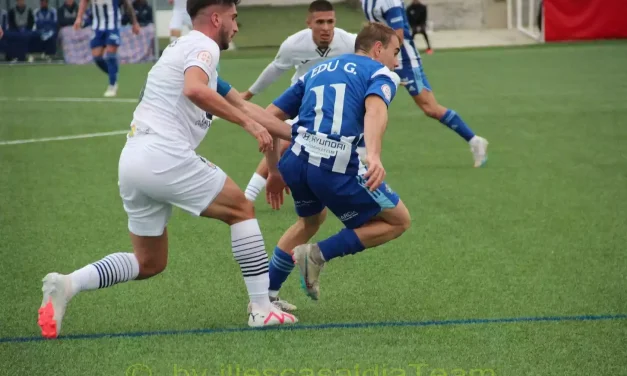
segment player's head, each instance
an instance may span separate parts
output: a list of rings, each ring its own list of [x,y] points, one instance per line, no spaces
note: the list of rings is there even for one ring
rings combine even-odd
[[[389,27],[380,23],[374,22],[368,22],[362,29],[357,36],[355,44],[355,52],[369,56],[375,60],[380,62],[391,70],[398,66],[397,56],[400,50],[400,40],[395,31]]]
[[[307,25],[312,31],[314,42],[318,47],[327,48],[330,44],[334,35],[334,28],[336,21],[334,7],[328,0],[315,0],[310,4],[308,12]]]
[[[188,0],[187,5],[187,10],[193,23],[194,29],[203,32],[215,41],[219,45],[222,50],[228,49],[230,43],[235,34],[238,30],[236,19],[237,15],[236,5],[238,5],[241,0]]]

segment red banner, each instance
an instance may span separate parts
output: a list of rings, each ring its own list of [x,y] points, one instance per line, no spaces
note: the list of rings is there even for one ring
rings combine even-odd
[[[587,40],[627,38],[627,0],[544,0],[545,38],[546,42],[553,41]]]

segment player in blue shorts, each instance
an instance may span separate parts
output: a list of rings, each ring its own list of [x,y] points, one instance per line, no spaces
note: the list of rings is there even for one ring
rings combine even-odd
[[[105,97],[115,97],[117,94],[117,81],[119,69],[119,63],[117,53],[118,48],[121,42],[120,32],[121,24],[120,1],[122,1],[126,12],[131,18],[133,33],[137,35],[140,31],[140,26],[138,22],[133,8],[129,0],[91,0],[91,9],[93,18],[92,25],[93,35],[90,45],[95,63],[102,71],[108,74],[109,84],[104,94]],[[83,20],[83,16],[87,7],[88,0],[81,0],[79,6],[75,23],[73,27],[76,31],[81,28]]]
[[[388,106],[395,96],[399,79],[391,70],[396,66],[400,43],[393,29],[378,23],[368,23],[356,37],[355,54],[342,55],[315,66],[271,104],[267,110],[283,120],[299,117],[298,122],[292,125],[292,143],[278,163],[279,177],[276,172],[278,155],[268,155],[269,177],[266,189],[268,198],[273,204],[282,199],[282,189],[286,183],[292,194],[299,219],[280,239],[270,266],[270,293],[277,297],[279,289],[293,268],[295,262],[299,267],[303,286],[312,299],[319,299],[319,277],[324,265],[334,258],[352,255],[395,239],[405,232],[411,224],[409,212],[398,196],[384,180],[385,172],[380,158],[382,137],[387,125]],[[339,233],[315,244],[306,244],[324,220],[326,207],[346,226]]]
[[[406,88],[416,103],[426,115],[439,121],[452,130],[469,143],[474,161],[474,167],[482,167],[487,160],[487,150],[488,144],[487,140],[476,135],[455,111],[447,108],[438,103],[423,70],[422,62],[413,42],[411,30],[407,17],[403,0],[361,0],[362,8],[367,19],[372,22],[382,22],[394,29],[401,40],[401,53],[400,64],[396,71],[405,84]]]

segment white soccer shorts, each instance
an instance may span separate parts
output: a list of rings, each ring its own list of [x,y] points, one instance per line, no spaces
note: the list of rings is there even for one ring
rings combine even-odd
[[[171,30],[182,30],[183,25],[188,26],[191,30],[192,24],[191,19],[185,8],[181,9],[173,9],[170,23],[169,28]]]
[[[198,216],[211,204],[222,190],[227,178],[226,173],[218,167],[190,150],[181,151],[153,142],[155,135],[141,135],[129,139],[121,154],[119,164],[119,189],[124,208],[128,216],[128,228],[131,233],[140,236],[158,236],[162,234],[172,213],[172,206],[176,206],[193,215]]]

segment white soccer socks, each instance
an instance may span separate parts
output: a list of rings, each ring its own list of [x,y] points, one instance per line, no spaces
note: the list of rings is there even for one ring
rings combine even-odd
[[[250,219],[231,226],[232,250],[235,259],[239,264],[250,298],[251,303],[258,305],[261,309],[269,309],[271,304],[269,299],[268,290],[269,285],[268,258],[265,248],[264,240],[257,219]]]
[[[80,291],[91,290],[110,287],[116,284],[136,279],[139,274],[139,264],[136,256],[132,253],[115,253],[109,255],[98,261],[88,265],[70,274],[72,281],[72,289],[70,298]]]
[[[254,202],[261,191],[265,188],[266,184],[266,179],[257,173],[254,173],[245,191],[245,196],[248,201]]]

